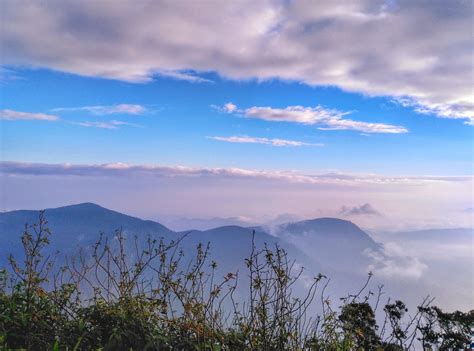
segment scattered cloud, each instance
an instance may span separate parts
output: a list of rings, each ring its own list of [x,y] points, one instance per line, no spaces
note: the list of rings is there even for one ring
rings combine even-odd
[[[283,139],[273,139],[256,137],[252,137],[243,135],[244,136],[230,136],[230,137],[212,136],[207,138],[211,139],[224,142],[235,143],[240,143],[261,144],[274,146],[279,147],[288,147],[311,146],[325,146],[321,143],[308,143],[300,141],[287,140]]]
[[[118,104],[114,105],[105,105],[85,106],[79,107],[57,108],[53,109],[53,111],[58,112],[65,112],[84,111],[90,113],[94,115],[101,115],[122,114],[126,114],[137,115],[145,113],[147,110],[144,106],[136,104]]]
[[[276,122],[290,122],[308,125],[319,125],[319,129],[324,130],[353,130],[368,133],[383,133],[396,134],[409,132],[405,127],[379,123],[362,122],[344,118],[344,116],[352,112],[345,112],[334,109],[328,109],[321,106],[312,107],[294,106],[289,106],[285,108],[261,107],[252,107],[245,109],[238,109],[236,105],[232,103],[228,103],[218,109],[227,113],[235,113],[248,118],[252,118]]]
[[[377,216],[381,216],[380,212],[373,208],[369,203],[365,203],[365,204],[358,206],[350,207],[346,206],[342,206],[339,212],[340,215],[347,216],[358,216],[362,215]]]
[[[135,1],[119,1],[111,12],[109,3],[66,0],[51,5],[47,2],[28,1],[28,6],[13,0],[6,0],[1,3],[4,24],[0,40],[3,64],[13,67],[41,67],[88,76],[108,78],[131,82],[148,82],[161,73],[193,81],[199,80],[195,75],[204,72],[216,72],[225,78],[237,80],[253,79],[262,80],[276,79],[300,82],[313,86],[331,86],[371,96],[387,96],[408,100],[418,112],[429,113],[440,117],[462,119],[471,125],[474,114],[474,97],[472,93],[471,62],[472,35],[472,1],[375,1],[325,2],[303,1],[244,1],[174,2],[151,1],[137,5]]]
[[[53,121],[58,121],[59,117],[54,115],[39,113],[23,112],[6,109],[2,109],[4,110],[0,110],[0,119],[13,121],[14,120],[32,120]]]

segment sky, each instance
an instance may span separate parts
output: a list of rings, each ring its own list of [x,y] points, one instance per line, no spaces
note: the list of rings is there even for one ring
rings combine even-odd
[[[472,52],[472,1],[243,1],[50,1],[46,2],[5,0],[0,3],[0,133],[1,139],[0,210],[52,207],[88,201],[147,218],[184,217],[241,217],[257,222],[284,214],[304,218],[327,215],[347,218],[368,227],[409,227],[472,226],[473,190],[473,140],[474,106]]]

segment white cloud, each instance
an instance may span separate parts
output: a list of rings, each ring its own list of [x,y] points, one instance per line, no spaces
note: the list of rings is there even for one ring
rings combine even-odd
[[[36,120],[51,121],[55,121],[60,120],[58,116],[40,113],[35,113],[15,111],[14,110],[4,109],[5,110],[0,110],[0,119],[5,120]]]
[[[119,127],[124,125],[127,126],[142,127],[138,125],[131,123],[120,121],[114,120],[110,120],[112,121],[105,122],[89,121],[73,123],[74,124],[79,125],[85,127],[90,127],[106,129],[118,129]]]
[[[159,71],[158,74],[165,77],[169,77],[177,80],[181,80],[190,82],[195,83],[212,83],[212,80],[206,79],[201,77],[197,75],[186,72],[180,71]]]
[[[124,114],[128,114],[137,115],[142,114],[147,111],[144,106],[136,104],[117,104],[115,105],[110,105],[102,106],[104,105],[88,106],[77,107],[61,108],[56,108],[52,110],[58,112],[79,111],[84,111],[96,115]]]
[[[401,247],[394,243],[386,243],[383,247],[383,251],[381,252],[374,251],[369,249],[365,253],[372,259],[372,263],[369,265],[368,269],[377,275],[390,278],[413,279],[420,279],[428,268],[428,265],[423,262],[418,258],[414,256],[409,256]]]
[[[335,110],[326,109],[320,106],[314,107],[293,106],[289,106],[282,109],[281,108],[263,107],[253,107],[243,110],[245,116],[251,118],[256,118],[271,121],[278,121],[293,122],[311,125],[334,119],[341,119],[343,115],[348,114]]]
[[[342,207],[339,212],[340,215],[347,216],[358,216],[362,215],[377,216],[381,216],[380,212],[376,210],[373,206],[368,203],[358,206],[350,207],[346,206],[342,206]]]
[[[464,124],[469,125],[474,125],[474,115],[472,111],[472,107],[467,103],[460,102],[460,103],[456,105],[444,104],[438,104],[424,105],[420,103],[414,98],[395,98],[393,101],[405,107],[412,107],[417,112],[421,114],[432,115],[436,115],[440,117],[447,118],[460,119],[464,120]]]
[[[231,102],[226,103],[223,107],[223,110],[226,112],[231,113],[237,110],[237,106]]]
[[[289,147],[308,146],[324,146],[324,144],[318,143],[308,143],[300,141],[287,140],[283,139],[273,139],[256,137],[244,136],[235,136],[225,137],[217,136],[207,137],[210,139],[227,142],[234,143],[245,143],[258,144],[262,144],[280,147],[291,146]]]
[[[252,118],[277,122],[290,122],[311,125],[319,125],[321,130],[353,130],[368,133],[383,133],[396,134],[409,132],[405,127],[380,123],[373,123],[357,121],[343,118],[351,112],[345,112],[334,109],[328,109],[321,106],[312,107],[294,106],[289,106],[285,108],[261,107],[252,107],[245,109],[239,109],[232,103],[228,103],[218,110],[230,113],[238,113],[248,118]]]
[[[279,79],[321,86],[335,86],[345,90],[364,94],[409,99],[418,111],[448,118],[458,118],[471,121],[474,115],[471,72],[472,68],[472,2],[456,0],[450,1],[434,0],[429,2],[368,0],[341,2],[303,0],[299,1],[262,0],[187,2],[146,1],[140,2],[122,0],[111,7],[109,2],[83,1],[57,1],[49,2],[4,0],[2,4],[3,26],[0,42],[2,49],[2,61],[5,65],[43,67],[83,75],[109,78],[133,82],[148,82],[157,74],[174,74],[176,78],[193,80],[201,72],[216,72],[229,79]]]

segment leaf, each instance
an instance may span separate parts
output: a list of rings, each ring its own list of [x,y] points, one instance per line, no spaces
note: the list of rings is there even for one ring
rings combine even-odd
[[[81,336],[76,343],[73,348],[73,351],[77,351],[79,348],[81,342],[83,338],[83,336]]]
[[[59,343],[57,337],[55,340],[55,343],[53,344],[52,351],[59,351]]]

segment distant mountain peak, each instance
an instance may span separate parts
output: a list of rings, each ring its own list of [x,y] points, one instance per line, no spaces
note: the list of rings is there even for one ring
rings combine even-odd
[[[311,237],[320,240],[349,240],[352,244],[358,242],[364,246],[375,246],[375,243],[370,236],[355,224],[350,221],[337,218],[327,217],[318,218],[280,225],[276,232],[287,233],[283,235],[302,235],[306,237]]]
[[[55,241],[61,238],[66,241],[73,242],[80,237],[92,240],[96,240],[98,232],[112,233],[116,230],[121,230],[138,235],[153,235],[157,236],[168,235],[174,236],[174,232],[157,222],[142,219],[124,214],[117,211],[111,210],[90,202],[81,203],[54,208],[49,208],[45,210],[45,217],[48,222],[48,226],[55,237]],[[40,210],[19,210],[4,213],[0,213],[0,235],[2,239],[6,237],[14,237],[21,233],[26,222],[30,224],[37,223]]]
[[[252,233],[253,230],[250,228],[248,228],[236,225],[227,225],[219,227],[208,230],[208,232],[217,232],[229,234],[231,234]]]
[[[68,209],[66,208],[75,209],[106,209],[106,208],[95,203],[89,202],[85,202],[83,203],[73,204],[71,205],[61,206],[53,209]]]
[[[354,223],[348,220],[332,217],[319,217],[321,218],[317,218],[305,220],[293,223],[315,223],[328,224],[341,225],[345,225],[356,226]]]
[[[308,229],[321,230],[329,229],[334,230],[353,230],[362,231],[357,225],[350,221],[342,219],[330,217],[323,217],[284,224],[281,225],[285,228],[293,227],[295,228],[297,227],[301,229],[306,228]]]

